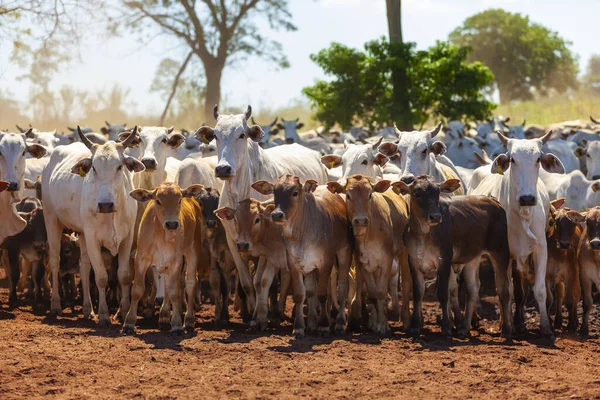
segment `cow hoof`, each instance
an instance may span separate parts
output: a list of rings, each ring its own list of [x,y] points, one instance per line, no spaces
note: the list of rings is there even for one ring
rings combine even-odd
[[[470,332],[463,330],[462,329],[457,332],[457,338],[462,339],[466,339],[470,337]]]
[[[256,333],[257,331],[257,326],[255,321],[251,321],[250,324],[246,330],[247,333]]]
[[[100,328],[106,328],[110,327],[111,324],[109,319],[105,318],[101,318],[103,319],[99,319],[97,325]]]
[[[135,331],[134,327],[128,326],[124,326],[122,329],[121,333],[125,336],[130,335],[135,335]]]
[[[184,334],[184,330],[182,327],[178,327],[178,328],[171,329],[170,334],[171,336],[178,337],[183,335]]]
[[[159,320],[158,326],[159,330],[164,331],[166,331],[170,329],[170,322],[160,322]]]
[[[185,332],[192,333],[195,331],[195,327],[194,324],[185,324]]]
[[[293,337],[295,340],[299,340],[304,339],[305,336],[304,331],[303,329],[298,329],[293,331]]]
[[[48,317],[53,318],[55,318],[59,316],[62,316],[62,310],[51,309],[48,314]]]
[[[336,324],[335,328],[334,329],[334,333],[337,335],[344,335],[346,331],[345,327],[344,326],[340,324]]]
[[[585,328],[582,327],[580,330],[580,334],[583,339],[587,339],[589,335],[589,329],[587,327]]]
[[[355,332],[360,332],[361,328],[361,320],[357,319],[351,319],[348,323],[348,330]]]
[[[525,334],[527,333],[527,329],[525,325],[523,324],[515,324],[515,330],[517,334]]]
[[[269,325],[267,321],[259,321],[257,325],[257,328],[259,332],[263,332],[267,331]]]
[[[324,337],[328,337],[330,336],[330,332],[329,327],[320,327],[319,326],[318,331],[319,336]]]

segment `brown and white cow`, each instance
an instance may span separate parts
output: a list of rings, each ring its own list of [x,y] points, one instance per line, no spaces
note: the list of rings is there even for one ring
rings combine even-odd
[[[271,213],[274,208],[272,199],[262,203],[252,198],[240,202],[235,210],[228,207],[218,209],[215,213],[221,220],[235,220],[235,230],[237,246],[241,254],[247,254],[253,257],[259,258],[258,268],[254,277],[254,284],[257,295],[257,305],[250,326],[255,327],[259,330],[266,330],[268,323],[268,301],[270,290],[278,273],[282,275],[282,286],[281,295],[277,309],[279,315],[275,318],[283,316],[287,291],[289,287],[289,271],[285,244],[282,234],[282,227],[271,219]]]
[[[581,329],[582,336],[587,336],[589,332],[589,315],[593,307],[592,288],[592,283],[600,288],[600,206],[596,206],[583,214],[585,225],[578,248],[577,255],[579,261],[580,277],[583,301],[583,315]]]
[[[317,189],[317,181],[308,180],[302,184],[298,176],[290,175],[281,175],[274,184],[264,181],[259,181],[252,184],[253,189],[264,195],[274,195],[274,209],[271,214],[272,220],[282,226],[294,291],[295,312],[294,337],[299,338],[304,336],[305,325],[303,315],[303,306],[305,295],[308,299],[309,311],[307,320],[308,330],[329,334],[329,314],[326,306],[329,281],[333,265],[337,262],[339,269],[338,291],[339,309],[335,326],[335,332],[344,333],[346,326],[345,308],[348,294],[348,275],[352,258],[351,234],[347,216],[345,202],[341,196],[333,194],[324,186]],[[317,298],[320,305],[321,314],[317,314]]]
[[[450,179],[437,184],[428,175],[421,175],[414,178],[413,182],[408,185],[402,181],[391,184],[397,193],[410,194],[409,206],[410,210],[409,227],[404,236],[404,242],[408,250],[413,283],[414,311],[410,329],[413,333],[418,334],[422,325],[422,304],[424,292],[424,272],[433,268],[438,271],[438,298],[442,312],[442,333],[447,337],[451,336],[451,327],[448,310],[448,287],[451,268],[464,264],[464,276],[468,295],[466,311],[462,326],[459,330],[459,336],[468,336],[471,324],[471,320],[479,293],[478,271],[480,256],[486,251],[494,267],[496,284],[501,304],[502,334],[506,337],[510,337],[512,332],[508,279],[508,268],[510,256],[508,244],[506,214],[499,202],[492,198],[483,196],[466,196],[440,197],[440,193],[452,193],[460,187],[459,179]]]
[[[187,309],[185,317],[185,329],[194,330],[195,316],[194,302],[197,288],[196,272],[198,264],[198,256],[202,230],[200,205],[192,198],[204,190],[202,185],[192,185],[182,190],[176,183],[162,183],[153,190],[139,189],[133,190],[129,195],[139,202],[149,202],[143,214],[139,229],[139,238],[135,256],[134,269],[135,274],[131,305],[123,327],[123,333],[132,333],[137,319],[137,306],[145,291],[145,278],[147,270],[153,266],[166,277],[167,295],[173,310],[171,318],[171,332],[182,333],[181,308],[182,304],[180,284],[184,259],[186,265],[185,282],[187,298]],[[163,306],[159,318],[159,324],[169,324],[169,308]]]
[[[577,212],[568,208],[559,208],[564,204],[565,198],[560,198],[552,202],[547,230],[548,254],[548,260],[546,274],[546,286],[548,295],[547,304],[552,304],[553,296],[550,288],[556,285],[556,315],[554,323],[554,328],[561,328],[563,320],[562,315],[563,300],[565,300],[569,314],[569,319],[567,329],[571,331],[576,331],[578,326],[577,309],[581,293],[579,274],[579,267],[576,254],[582,230],[579,224],[584,218]]]
[[[408,205],[403,196],[396,195],[390,188],[390,181],[382,180],[373,185],[368,177],[360,175],[349,176],[344,187],[339,182],[329,182],[327,186],[332,193],[345,193],[347,214],[352,226],[355,248],[355,259],[360,270],[361,274],[367,285],[367,290],[372,302],[376,305],[376,323],[374,329],[377,333],[384,335],[390,333],[385,312],[385,301],[389,286],[394,306],[398,304],[397,294],[398,268],[394,265],[401,265],[403,276],[402,282],[410,284],[410,272],[406,250],[402,238],[404,231],[408,224]],[[402,314],[404,326],[408,329],[409,321],[409,299],[410,287],[404,287],[403,292],[403,303]]]

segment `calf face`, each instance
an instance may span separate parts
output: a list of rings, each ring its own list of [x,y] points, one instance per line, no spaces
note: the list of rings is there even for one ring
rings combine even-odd
[[[38,144],[28,144],[26,141],[26,134],[32,131],[30,128],[25,134],[5,133],[0,133],[0,180],[8,182],[6,189],[7,191],[16,192],[20,190],[20,186],[24,175],[26,159],[25,154],[27,153],[36,158],[42,158],[47,152],[45,148]]]
[[[383,180],[374,185],[370,181],[368,177],[359,174],[349,177],[345,186],[343,186],[337,182],[328,182],[327,187],[333,193],[346,193],[346,205],[348,216],[351,221],[354,235],[357,236],[362,236],[366,234],[371,220],[371,201],[373,192],[384,193],[390,186],[390,181]]]
[[[273,204],[265,205],[254,199],[247,199],[240,202],[237,209],[233,209],[228,207],[221,208],[215,211],[215,215],[222,220],[234,220],[237,236],[237,248],[242,253],[253,252],[253,245],[259,241],[261,233],[266,227],[266,219],[270,217],[270,213],[273,209]]]
[[[277,124],[277,128],[284,131],[285,140],[287,144],[295,143],[299,137],[297,131],[305,125],[303,123],[299,123],[299,118],[294,120],[290,120],[286,121],[286,120],[282,118],[282,123]]]
[[[206,230],[207,236],[209,239],[215,236],[219,221],[215,212],[218,208],[219,204],[220,194],[216,189],[208,187],[197,196],[196,198],[202,210],[203,220]]]
[[[553,238],[556,242],[557,248],[563,250],[571,250],[574,237],[578,224],[584,222],[584,217],[577,212],[568,208],[560,209],[555,200],[552,204],[552,206],[548,224],[548,238]],[[564,198],[557,201],[564,201]]]
[[[144,189],[136,189],[130,193],[131,197],[140,202],[144,203],[152,200],[154,203],[154,211],[155,215],[165,230],[172,231],[176,231],[182,226],[180,214],[182,198],[191,198],[200,194],[204,189],[202,185],[196,184],[191,185],[182,190],[177,184],[167,182],[160,185],[152,191]]]
[[[600,179],[600,141],[591,141],[593,142],[588,142],[585,148],[578,147],[575,154],[579,157],[585,157],[586,166],[587,170],[587,178],[594,180]]]
[[[172,133],[173,127],[168,128],[160,127],[143,127],[139,133],[139,142],[134,142],[133,145],[139,144],[140,148],[140,160],[144,165],[148,172],[156,170],[163,171],[166,165],[169,148],[177,148],[185,142],[185,138],[182,134],[176,133]],[[119,135],[120,139],[128,136],[129,134],[125,132]]]
[[[600,205],[587,211],[585,215],[585,222],[587,230],[587,234],[585,240],[589,242],[590,248],[595,251],[600,251]]]
[[[432,178],[426,175],[418,175],[409,185],[402,181],[392,183],[395,193],[410,194],[410,208],[411,216],[413,215],[429,226],[435,226],[442,222],[442,214],[439,203],[440,193],[451,193],[460,188],[460,180],[456,179],[450,179],[440,183],[435,183]]]
[[[281,175],[274,184],[264,181],[259,181],[252,184],[252,188],[264,195],[274,195],[274,208],[271,214],[272,220],[279,224],[283,224],[289,219],[293,218],[299,206],[302,196],[306,193],[312,193],[317,187],[317,182],[313,180],[308,180],[303,185],[300,181],[299,177],[291,175]]]
[[[30,227],[32,231],[32,246],[34,250],[38,251],[42,251],[46,249],[47,237],[46,229],[45,224],[43,212],[43,208],[39,207],[32,211],[28,220],[28,227]]]
[[[321,157],[321,162],[329,169],[342,166],[342,178],[344,179],[356,174],[360,174],[372,177],[382,177],[382,167],[387,163],[388,158],[382,154],[376,151],[383,139],[382,137],[379,141],[372,145],[370,144],[358,145],[346,142],[345,143],[346,150],[342,156],[334,155],[328,155]]]

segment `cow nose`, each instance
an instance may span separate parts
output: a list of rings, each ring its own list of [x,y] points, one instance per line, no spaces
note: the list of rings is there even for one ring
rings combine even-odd
[[[271,217],[273,221],[282,221],[284,217],[284,213],[282,211],[278,210],[272,212]]]
[[[215,228],[216,226],[216,220],[207,220],[206,223],[208,228]]]
[[[143,158],[141,161],[144,166],[145,166],[146,170],[155,170],[157,166],[157,162],[155,159],[151,158]]]
[[[241,252],[247,252],[249,249],[249,243],[243,242],[238,242],[237,245],[238,250]]]
[[[560,249],[564,249],[566,250],[570,249],[571,245],[571,243],[569,242],[560,241],[559,245],[560,247]]]
[[[112,202],[99,202],[98,205],[98,209],[99,213],[110,213],[114,212],[114,203]]]
[[[292,144],[294,143],[294,139],[292,138],[286,138],[285,143],[288,144]]]
[[[175,230],[179,228],[179,222],[177,221],[166,221],[164,224],[165,228],[168,230]]]
[[[593,175],[592,178],[592,180],[596,180],[600,179],[600,175]]]
[[[595,250],[600,250],[600,239],[594,239],[590,241],[590,247]]]
[[[161,306],[163,304],[164,298],[165,297],[155,297],[155,305],[157,306]]]
[[[231,166],[227,165],[218,165],[215,169],[215,176],[218,178],[227,178],[231,177],[232,173],[232,169]]]
[[[439,213],[433,213],[435,214],[430,214],[429,219],[431,223],[435,223],[436,224],[440,223],[442,219],[442,215]]]
[[[400,179],[404,184],[410,185],[414,180],[414,176],[405,176]]]
[[[368,226],[368,223],[369,221],[367,217],[362,217],[364,218],[354,218],[353,220],[353,224],[356,226]]]
[[[532,195],[524,195],[519,198],[519,202],[520,206],[535,206],[536,204],[536,197]]]
[[[45,249],[46,245],[46,242],[44,241],[34,241],[32,244],[33,248],[37,251],[41,251]]]
[[[10,182],[7,188],[7,192],[8,191],[14,192],[19,190],[20,188],[20,186],[18,182]]]

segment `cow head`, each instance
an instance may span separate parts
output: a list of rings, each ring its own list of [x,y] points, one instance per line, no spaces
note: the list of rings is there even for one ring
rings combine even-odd
[[[286,120],[281,117],[282,123],[277,124],[277,128],[284,131],[285,142],[288,144],[300,142],[298,132],[298,130],[303,128],[304,124],[299,122],[299,117],[294,120]]]
[[[248,162],[248,139],[254,142],[259,142],[264,133],[261,128],[257,125],[248,126],[247,121],[251,118],[252,110],[250,104],[244,114],[230,115],[223,115],[219,114],[217,105],[214,109],[214,116],[217,121],[215,128],[211,128],[207,126],[203,126],[195,132],[195,136],[201,141],[208,144],[214,139],[216,140],[218,161],[215,171],[215,177],[225,180],[231,179],[237,175],[239,168],[244,168]]]
[[[200,151],[200,148],[201,142],[194,136],[193,132],[188,131],[188,130],[183,129],[182,128],[181,133],[185,138],[185,149],[189,151],[190,152],[196,152]]]
[[[208,239],[214,238],[218,227],[219,221],[215,213],[219,206],[220,193],[216,188],[206,187],[196,198],[202,210],[203,220],[206,230],[206,234]]]
[[[30,217],[28,219],[28,225],[33,233],[32,247],[36,251],[41,251],[46,249],[47,237],[43,211],[43,207],[37,207],[30,213]]]
[[[213,140],[209,143],[201,143],[198,148],[198,150],[202,155],[203,158],[205,158],[217,155],[217,147],[216,140]]]
[[[130,172],[140,172],[145,169],[144,165],[136,159],[125,154],[124,150],[133,141],[137,134],[137,125],[132,132],[128,132],[126,139],[122,142],[109,141],[103,145],[93,144],[79,129],[78,134],[83,144],[91,150],[91,156],[81,159],[71,168],[71,172],[78,175],[87,180],[90,190],[95,191],[96,201],[94,212],[103,213],[112,213],[118,211],[116,206],[118,196],[125,184],[125,179],[131,179]]]
[[[24,176],[26,153],[36,158],[40,158],[46,155],[47,151],[44,147],[38,144],[28,144],[25,137],[32,132],[31,128],[24,134],[20,134],[4,132],[0,134],[0,180],[8,182],[7,191],[15,192],[20,191]]]
[[[441,130],[442,125],[440,122],[434,130],[425,131],[402,132],[395,128],[396,135],[399,139],[398,143],[384,143],[379,147],[379,151],[383,154],[389,157],[397,155],[399,158],[400,167],[402,171],[401,179],[405,184],[410,184],[416,175],[430,174],[432,168],[435,164],[435,157],[444,154],[446,150],[446,146],[440,141],[434,141],[433,139]]]
[[[571,250],[574,237],[578,224],[582,224],[585,219],[581,214],[568,208],[561,208],[565,201],[564,197],[551,202],[551,211],[549,216],[547,237],[555,239],[557,248],[563,250]]]
[[[586,235],[584,239],[592,250],[596,251],[600,251],[600,206],[597,206],[590,209],[586,212],[581,214],[585,217]]]
[[[452,160],[455,165],[467,168],[474,169],[480,166],[478,159],[475,154],[480,153],[481,151],[477,141],[472,138],[461,135],[458,138],[449,142],[445,155]]]
[[[498,136],[509,152],[501,154],[494,159],[491,168],[493,174],[499,173],[503,174],[508,171],[512,187],[516,188],[512,194],[516,196],[514,200],[521,206],[535,206],[537,203],[537,187],[540,166],[549,172],[562,174],[565,172],[563,164],[557,157],[552,154],[542,152],[542,147],[550,138],[552,131],[550,131],[540,139],[509,139],[501,133],[497,132]]]
[[[271,202],[262,203],[254,199],[250,198],[239,202],[237,210],[226,207],[218,209],[215,213],[221,220],[234,220],[235,224],[236,240],[238,250],[243,253],[253,251],[254,244],[259,242],[261,236],[267,228],[267,224],[270,219],[270,215],[274,208]]]
[[[139,141],[133,141],[132,143],[134,146],[139,144],[140,148],[139,159],[144,164],[146,171],[150,172],[154,171],[164,171],[166,164],[169,148],[177,148],[185,142],[185,137],[179,133],[172,133],[173,127],[168,128],[160,127],[143,127],[139,133]],[[129,136],[129,132],[123,132],[118,136],[121,140]]]
[[[260,125],[261,129],[263,130],[264,134],[260,141],[261,145],[266,143],[268,142],[271,135],[275,135],[279,133],[279,128],[276,126],[277,124],[278,117],[275,117],[275,118],[270,124],[266,125],[257,124],[253,117],[251,117],[252,126],[253,125]]]
[[[154,190],[138,189],[131,191],[130,196],[139,202],[143,203],[152,201],[148,207],[154,212],[157,219],[161,224],[165,230],[173,232],[179,230],[183,225],[181,219],[181,204],[183,198],[191,198],[201,194],[204,189],[202,185],[198,184],[193,184],[182,190],[176,183],[167,182],[159,185]]]
[[[398,194],[410,194],[410,205],[411,215],[413,215],[422,223],[429,226],[435,226],[442,222],[442,214],[439,202],[440,197],[440,193],[452,193],[460,188],[460,180],[456,179],[449,179],[441,183],[435,183],[432,178],[426,175],[418,175],[409,185],[403,181],[399,181],[392,184],[393,190]]]
[[[521,125],[508,125],[509,118],[505,119],[507,120],[501,121],[500,121],[502,125],[503,129],[506,133],[508,138],[517,139],[524,139],[525,137],[525,132],[524,128],[526,124],[526,120],[525,119]]]
[[[51,153],[58,144],[59,146],[60,139],[56,135],[56,130],[49,132],[40,132],[36,130],[26,130],[21,133],[28,134],[27,139],[28,144],[37,144],[42,146],[46,149],[48,153]]]
[[[302,203],[305,196],[312,196],[312,194],[317,187],[317,182],[313,180],[309,180],[302,184],[298,176],[288,175],[281,175],[274,184],[264,181],[260,181],[252,183],[252,188],[263,195],[274,195],[274,208],[271,214],[271,218],[275,223],[284,224],[290,219],[294,218]]]
[[[342,179],[345,179],[352,175],[359,174],[372,178],[382,178],[383,174],[383,168],[389,159],[384,155],[376,151],[384,138],[380,138],[375,144],[364,144],[358,145],[345,141],[346,150],[341,157],[337,155],[328,155],[321,157],[321,162],[329,169],[342,165]]]
[[[386,180],[382,180],[373,185],[368,177],[363,175],[358,174],[350,176],[344,186],[337,182],[328,182],[327,187],[330,192],[335,193],[345,193],[346,197],[346,202],[347,214],[352,223],[353,232],[355,236],[362,236],[366,234],[370,225],[371,217],[371,202],[373,193],[384,193],[390,186],[390,181]]]
[[[107,121],[105,121],[106,127],[101,127],[100,131],[110,140],[116,141],[121,133],[126,131],[126,127],[127,123],[121,124],[114,124],[116,125],[111,124]]]
[[[575,154],[579,157],[585,157],[585,161],[587,170],[587,178],[595,180],[600,179],[600,141],[592,141],[588,142],[585,148],[579,147],[575,150]]]

